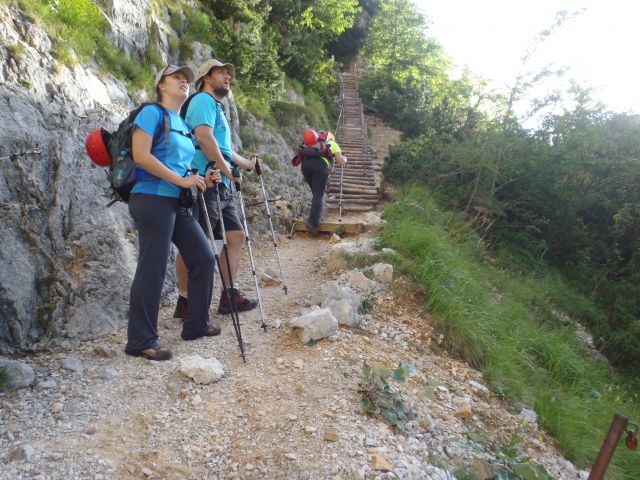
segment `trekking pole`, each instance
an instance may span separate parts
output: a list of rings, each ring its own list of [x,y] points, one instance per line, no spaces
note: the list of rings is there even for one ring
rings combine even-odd
[[[242,359],[246,363],[244,348],[240,327],[240,322],[236,304],[232,278],[226,245],[226,234],[220,206],[220,200],[218,188],[216,184],[216,193],[219,216],[219,220],[223,234],[223,247],[225,250],[225,254],[230,284],[231,282],[231,295],[229,292],[224,277],[219,252],[216,243],[205,202],[203,193],[200,191],[198,197],[200,201],[207,228],[207,232],[210,239],[214,255],[220,274],[223,291],[226,293],[227,299],[230,305],[230,313],[233,325],[238,341]]]
[[[342,221],[343,199],[343,184],[344,166],[341,166],[340,185],[339,207],[339,218],[338,220],[340,224]]]
[[[261,299],[259,284],[256,272],[255,262],[254,260],[249,232],[247,219],[245,210],[245,206],[241,187],[239,183],[234,182],[235,184],[236,191],[238,195],[243,224],[245,232],[245,237],[250,260],[257,296],[258,303],[260,311],[262,323],[260,327],[266,332],[267,326]]]
[[[4,160],[9,159],[14,162],[20,156],[28,155],[33,154],[38,155],[42,153],[37,143],[34,148],[27,150],[23,150],[15,153],[0,157],[0,160]]]
[[[273,241],[280,274],[283,284],[283,289],[286,295],[288,291],[286,284],[285,278],[283,274],[280,258],[278,245],[273,225],[269,207],[269,201],[262,176],[259,161],[259,157],[255,155],[256,159],[255,170],[260,180],[261,188],[263,195],[265,207],[269,223]]]
[[[219,187],[219,183],[216,186],[216,198],[218,210],[218,215],[221,228],[223,243],[223,250],[225,258],[229,281],[229,288],[225,287],[224,277],[221,272],[222,285],[225,290],[232,314],[232,318],[235,315],[236,322],[234,322],[234,327],[241,346],[242,344],[239,315],[237,308],[234,283],[231,268],[228,251],[228,246],[221,205]],[[245,363],[243,347],[241,347],[242,356]]]

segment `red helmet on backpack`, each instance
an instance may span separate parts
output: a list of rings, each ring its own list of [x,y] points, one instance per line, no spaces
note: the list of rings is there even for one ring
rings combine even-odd
[[[110,139],[111,135],[108,131],[101,127],[91,132],[87,137],[85,142],[85,146],[88,154],[93,163],[99,166],[104,167],[110,166],[112,162],[107,146]]]
[[[318,135],[315,131],[310,129],[310,130],[305,131],[303,135],[303,141],[305,145],[310,147],[314,145],[318,142]]]

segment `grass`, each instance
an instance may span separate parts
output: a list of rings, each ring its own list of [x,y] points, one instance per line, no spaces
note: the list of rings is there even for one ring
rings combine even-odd
[[[425,189],[408,186],[402,199],[385,210],[387,226],[382,236],[383,245],[395,249],[394,263],[426,291],[426,306],[435,313],[437,327],[444,335],[447,349],[481,370],[495,391],[511,404],[532,406],[539,415],[539,421],[557,439],[558,445],[570,459],[582,468],[588,468],[594,461],[615,411],[634,419],[640,418],[636,381],[612,371],[608,365],[593,359],[590,353],[576,338],[573,324],[558,316],[554,311],[562,311],[577,319],[584,319],[583,315],[597,315],[597,309],[585,298],[574,292],[557,272],[540,268],[533,274],[519,273],[505,268],[504,264],[489,257],[482,242],[470,228],[466,228],[463,220],[450,213],[440,211]],[[609,470],[610,479],[633,479],[640,471],[640,455],[633,454],[622,447],[617,450]]]

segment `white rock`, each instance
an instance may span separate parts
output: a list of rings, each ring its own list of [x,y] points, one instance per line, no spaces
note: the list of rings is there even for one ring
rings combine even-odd
[[[9,462],[19,460],[17,461],[24,460],[29,460],[33,456],[34,452],[34,448],[29,444],[23,444],[14,448],[9,454],[7,459]]]
[[[260,280],[260,285],[263,286],[273,286],[278,285],[282,283],[278,278],[272,276],[266,272],[265,272],[261,275]]]
[[[57,382],[53,379],[47,379],[38,383],[37,387],[40,389],[52,389],[57,387]]]
[[[337,244],[332,247],[327,256],[326,269],[326,273],[333,273],[342,270],[346,269],[348,267],[347,256],[348,252],[346,248],[341,244]]]
[[[488,388],[485,386],[479,383],[474,380],[469,380],[468,384],[472,387],[473,391],[480,396],[488,396],[490,392]]]
[[[179,371],[184,374],[193,379],[194,383],[205,384],[209,384],[219,381],[224,375],[224,366],[215,358],[204,358],[199,355],[194,355],[180,359]]]
[[[357,325],[356,314],[356,310],[348,300],[330,300],[325,306],[329,309],[340,325],[346,325],[352,327]]]
[[[527,422],[533,424],[537,424],[538,414],[534,411],[529,409],[523,408],[520,413],[520,417],[524,419]]]
[[[99,377],[106,380],[111,380],[119,376],[120,374],[118,370],[114,368],[110,367],[106,367],[100,371]]]
[[[288,323],[290,327],[295,328],[299,339],[305,344],[312,340],[316,340],[330,336],[338,331],[338,322],[329,309],[324,308],[316,310],[304,315],[291,319]]]
[[[62,366],[65,370],[69,370],[79,374],[82,374],[84,371],[84,366],[82,361],[78,358],[74,356],[68,356],[63,359]]]
[[[35,370],[26,362],[0,358],[0,368],[4,369],[7,375],[7,382],[5,388],[10,390],[14,390],[26,387],[34,383],[35,379]]]
[[[373,281],[367,278],[362,272],[358,271],[350,276],[348,280],[349,284],[354,287],[362,291],[367,292],[373,289],[378,285]]]
[[[372,266],[374,277],[377,281],[385,284],[390,283],[393,279],[393,266],[389,264],[385,263],[378,263]]]
[[[329,240],[330,245],[331,244],[335,244],[340,242],[341,240],[340,236],[335,233],[333,234],[332,234]]]
[[[356,312],[362,300],[362,296],[349,288],[350,287],[343,286],[334,281],[330,281],[323,285],[321,291],[322,295],[321,304],[323,308],[327,307],[329,302],[333,300],[347,300]]]

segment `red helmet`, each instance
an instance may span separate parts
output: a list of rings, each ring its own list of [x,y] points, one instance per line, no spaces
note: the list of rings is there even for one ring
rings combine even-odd
[[[305,145],[310,147],[311,146],[315,145],[318,141],[318,135],[315,131],[310,129],[310,130],[305,131],[303,135],[303,141]]]
[[[318,133],[318,140],[321,142],[326,142],[328,136],[327,132],[323,131],[322,131]]]
[[[108,131],[101,127],[91,132],[87,137],[85,142],[85,146],[88,154],[93,163],[99,166],[104,167],[110,166],[112,162],[107,146],[110,139],[111,135]]]

